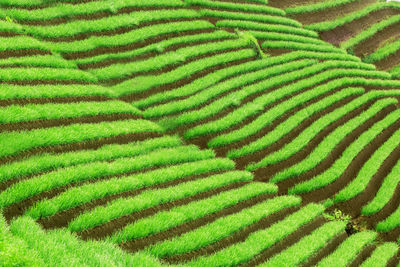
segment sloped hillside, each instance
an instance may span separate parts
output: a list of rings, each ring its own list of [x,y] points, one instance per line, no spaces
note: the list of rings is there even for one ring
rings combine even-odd
[[[303,0],[297,2],[253,0],[240,1],[180,0],[116,0],[90,1],[0,0],[0,210],[0,266],[237,266],[395,266],[399,264],[400,214],[400,80],[378,61],[360,55],[354,45],[345,47],[329,40],[313,16],[302,15],[302,10],[330,14],[322,5]],[[351,5],[353,11],[373,3],[362,1],[342,1],[337,5]],[[386,8],[399,9],[395,4],[385,4]],[[336,8],[330,1],[326,9]],[[393,51],[385,45],[382,51]]]
[[[278,1],[272,0],[270,5],[282,7],[290,17],[299,21],[304,24],[306,29],[314,30],[320,33],[322,39],[346,50],[350,53],[362,58],[363,62],[373,63],[381,70],[387,70],[396,78],[400,78],[400,3],[395,1],[369,0],[348,0],[316,2],[310,1]]]

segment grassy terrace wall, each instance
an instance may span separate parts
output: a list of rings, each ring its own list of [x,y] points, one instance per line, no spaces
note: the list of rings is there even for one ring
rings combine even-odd
[[[193,0],[140,0],[88,1],[0,0],[0,266],[271,266],[296,265],[341,266],[380,266],[399,264],[398,245],[400,234],[399,206],[400,146],[400,83],[395,65],[388,73],[380,62],[396,54],[397,42],[389,42],[364,58],[353,48],[383,29],[398,22],[395,16],[338,46],[328,42],[322,33],[383,9],[398,10],[395,4],[372,3],[361,12],[325,22],[303,23],[301,14],[315,13],[349,5],[356,9],[359,1],[349,0],[285,7],[285,1],[266,0],[227,1]]]

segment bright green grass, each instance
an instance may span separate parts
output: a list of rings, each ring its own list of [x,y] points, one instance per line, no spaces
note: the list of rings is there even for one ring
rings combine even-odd
[[[68,228],[76,232],[91,228],[106,223],[111,220],[148,208],[168,202],[196,195],[200,193],[238,182],[250,181],[254,178],[251,173],[243,171],[232,171],[206,177],[202,179],[181,183],[175,186],[160,189],[148,190],[136,196],[128,198],[121,198],[110,202],[103,206],[98,206],[91,210],[85,212],[81,214],[69,223]],[[245,190],[256,185],[251,182],[250,186],[242,187],[243,193],[249,198],[263,192],[258,190],[263,187],[257,185],[254,190]],[[234,195],[240,196],[236,189]],[[268,185],[268,190],[271,188]]]
[[[326,136],[306,158],[290,167],[276,174],[270,181],[279,182],[300,175],[314,168],[326,158],[343,139],[368,120],[377,114],[377,112],[390,105],[399,103],[396,98],[389,98],[377,102],[376,106],[371,106],[371,108],[338,127]],[[400,118],[400,112],[394,112],[385,122],[384,126],[379,125],[381,131],[388,127]]]
[[[250,234],[245,241],[232,245],[216,252],[216,253],[209,255],[200,257],[188,262],[188,266],[230,266],[244,263],[281,240],[295,231],[302,226],[310,222],[318,216],[324,211],[324,207],[320,205],[311,203],[304,207],[299,211],[292,214],[280,221],[267,228]]]
[[[301,28],[284,25],[267,24],[263,23],[249,21],[241,20],[221,20],[216,23],[216,27],[229,28],[236,28],[248,30],[264,31],[271,32],[285,33],[290,34],[318,38],[318,34],[316,32]]]
[[[367,205],[363,206],[361,213],[368,216],[380,211],[390,200],[393,196],[395,192],[397,186],[400,181],[400,161],[398,161],[389,174],[385,178],[377,193],[371,201]]]
[[[327,43],[319,39],[315,38],[308,37],[296,35],[285,33],[273,32],[253,31],[247,31],[259,40],[264,41],[262,40],[286,41],[290,41],[308,44],[312,44],[327,45]]]
[[[328,107],[341,100],[351,96],[364,93],[365,89],[355,88],[346,88],[334,94],[323,99],[304,108],[283,122],[270,132],[264,136],[242,147],[229,151],[227,155],[230,158],[236,158],[250,154],[258,151],[276,142],[284,136],[294,129],[305,120],[314,114]],[[209,142],[209,146],[213,146],[214,143]],[[224,139],[228,142],[231,140],[228,140]],[[220,139],[214,139],[215,141]]]
[[[79,182],[94,180],[104,177],[127,173],[128,172],[141,171],[148,168],[172,164],[208,159],[214,157],[214,152],[210,150],[199,150],[193,145],[174,148],[158,150],[147,154],[131,158],[126,158],[118,159],[112,162],[97,162],[61,169],[57,171],[36,176],[30,179],[23,180],[9,187],[0,194],[0,208],[5,207],[46,191],[59,187]]]
[[[370,257],[361,264],[361,267],[369,267],[382,266],[386,266],[387,262],[396,254],[398,250],[398,246],[394,243],[385,243],[383,244],[378,246],[372,253]]]
[[[48,49],[46,45],[38,40],[32,37],[21,35],[20,36],[2,37],[0,37],[0,52],[12,50],[29,49],[35,49],[47,51]]]
[[[396,53],[400,48],[400,39],[397,40],[391,43],[386,44],[385,46],[379,48],[371,54],[364,58],[363,60],[368,63],[373,63],[379,61],[388,57]]]
[[[400,207],[397,207],[397,208],[392,214],[376,225],[376,230],[379,232],[388,232],[400,226]],[[400,243],[400,239],[399,238],[398,243]]]
[[[231,91],[242,86],[246,86],[252,83],[267,79],[281,74],[286,73],[312,65],[317,62],[313,60],[301,60],[277,65],[269,66],[271,61],[264,60],[260,61],[256,61],[258,66],[264,66],[267,68],[254,71],[242,72],[241,75],[228,79],[209,87],[198,93],[188,97],[182,100],[172,101],[168,103],[146,109],[143,114],[145,118],[162,117],[171,114],[180,112],[197,107],[215,98],[220,94]]]
[[[38,255],[36,251],[30,249],[27,243],[22,239],[13,235],[10,231],[5,219],[0,212],[0,262],[2,266],[43,266],[45,265],[43,261]]]
[[[184,3],[185,2],[192,5],[196,5],[208,8],[225,10],[242,11],[252,12],[259,13],[268,14],[272,15],[285,16],[285,12],[281,9],[276,8],[265,5],[255,5],[238,3],[224,2],[205,0],[184,0]],[[253,2],[261,2],[262,4],[262,1],[253,1]],[[251,0],[247,2],[252,2]]]
[[[188,84],[178,88],[154,94],[146,98],[133,102],[134,105],[139,108],[145,108],[152,105],[179,97],[189,96],[204,89],[216,84],[222,80],[242,73],[259,70],[265,67],[276,65],[283,64],[300,59],[338,60],[342,61],[355,62],[353,66],[356,68],[368,70],[376,70],[375,66],[371,64],[361,63],[359,58],[345,54],[330,54],[317,52],[303,51],[297,51],[274,57],[270,57],[260,60],[256,60],[222,69],[206,75]],[[151,108],[144,111],[145,116],[155,113],[152,108]],[[167,106],[171,104],[167,103],[164,105]],[[156,106],[155,109],[159,109]]]
[[[290,207],[299,206],[302,200],[298,197],[280,196],[263,202],[242,210],[232,215],[220,218],[206,225],[177,237],[151,245],[146,250],[148,253],[158,257],[166,257],[191,252],[189,251],[197,250],[227,237],[256,222],[279,211]]]
[[[111,238],[113,242],[119,243],[141,238],[146,236],[164,231],[184,223],[190,221],[203,217],[234,205],[240,202],[257,196],[261,194],[276,194],[278,189],[276,185],[264,183],[254,182],[246,185],[237,189],[230,190],[208,198],[188,203],[187,205],[175,207],[167,211],[161,211],[152,216],[137,220],[133,223],[126,226],[122,229],[114,234]]]
[[[215,17],[223,19],[232,20],[252,21],[255,22],[268,23],[276,25],[281,25],[290,26],[298,28],[302,26],[298,21],[285,17],[278,16],[274,16],[263,14],[263,15],[251,13],[243,13],[238,10],[237,12],[224,11],[205,9],[200,10],[200,12],[203,16],[208,17]]]
[[[105,145],[96,150],[89,150],[77,151],[53,154],[42,154],[33,156],[22,160],[0,165],[0,182],[2,182],[27,175],[34,175],[43,172],[91,162],[99,161],[114,160],[123,157],[132,157],[145,154],[161,148],[169,148],[176,147],[183,144],[178,137],[162,136],[164,137],[155,138],[142,141],[137,141],[122,145],[116,144]]]
[[[221,131],[233,126],[244,120],[248,117],[261,112],[269,105],[282,98],[305,89],[316,85],[322,82],[333,78],[337,78],[343,76],[360,76],[386,78],[389,74],[385,72],[368,71],[353,69],[335,69],[333,70],[324,72],[313,76],[312,78],[304,79],[281,88],[275,91],[261,95],[252,101],[241,106],[225,116],[216,120],[193,127],[185,132],[184,137],[188,139]],[[242,89],[241,91],[234,92],[234,95],[225,97],[235,101],[234,105],[239,106],[242,99],[255,92],[254,87],[258,91],[265,91],[264,88],[269,87],[267,82],[254,84]],[[319,87],[327,91],[335,87],[339,87],[340,80],[335,80]],[[328,64],[321,63],[314,67],[326,68]],[[280,82],[288,82],[286,79]],[[291,78],[295,78],[295,76],[291,76]],[[268,81],[271,82],[273,78]]]
[[[110,178],[112,179],[87,184],[69,189],[55,197],[49,200],[45,200],[38,202],[31,208],[25,214],[35,219],[51,216],[59,212],[70,209],[88,202],[108,196],[128,191],[135,190],[183,178],[215,171],[233,170],[235,166],[233,162],[227,159],[219,158],[215,159],[210,159],[195,161],[167,167],[155,170],[123,177],[124,178]]]
[[[190,18],[194,19],[199,17],[201,15],[194,10],[186,9],[176,9],[172,10],[163,10],[141,11],[135,11],[128,14],[122,14],[114,16],[110,16],[94,20],[77,20],[61,24],[45,26],[33,26],[27,25],[23,26],[24,30],[31,35],[40,38],[52,38],[73,36],[78,34],[96,32],[107,30],[114,30],[122,27],[137,26],[143,23],[155,21],[175,19],[185,19]]]
[[[121,101],[111,100],[113,101],[97,102],[84,102],[64,104],[44,104],[40,105],[30,104],[19,106],[21,105],[14,105],[0,108],[0,124],[7,123],[12,123],[37,120],[45,120],[67,118],[73,118],[87,116],[91,116],[111,114],[128,113],[137,116],[141,115],[141,111],[133,107],[129,104]]]
[[[124,52],[110,53],[101,54],[96,56],[81,58],[74,59],[73,62],[77,64],[84,64],[95,63],[100,62],[105,60],[131,58],[153,52],[161,53],[167,48],[174,45],[187,44],[194,42],[206,41],[207,40],[209,41],[221,39],[236,38],[235,34],[224,31],[217,30],[209,33],[202,33],[190,35],[187,35],[171,38],[147,45],[147,46],[132,50]]]
[[[368,5],[363,9],[349,14],[342,17],[339,17],[333,20],[315,23],[308,25],[305,26],[306,29],[315,30],[320,32],[325,31],[331,30],[335,28],[346,24],[352,21],[363,17],[375,11],[389,8],[400,9],[400,5],[396,3],[382,3],[378,2],[374,4]]]
[[[331,112],[320,118],[314,122],[306,129],[293,140],[277,151],[272,153],[263,159],[256,163],[252,163],[248,165],[246,169],[253,170],[275,164],[290,157],[290,156],[299,151],[315,136],[326,127],[335,121],[339,119],[348,113],[371,100],[372,96],[366,94]],[[372,115],[377,113],[385,107],[392,104],[394,104],[398,101],[391,99],[387,100],[382,100],[373,105],[369,110],[368,113]]]
[[[386,128],[395,122],[398,118],[400,114],[393,112],[388,116],[375,124],[369,129],[360,135],[354,142],[350,144],[342,154],[340,158],[335,161],[331,167],[326,170],[322,173],[308,180],[298,184],[288,190],[289,194],[293,194],[306,193],[320,188],[325,186],[331,183],[340,177],[344,172],[357,155],[381,132]],[[381,190],[383,190],[381,186]]]
[[[30,10],[13,8],[3,9],[0,12],[0,18],[5,18],[8,16],[16,20],[33,21],[40,21],[73,16],[80,15],[92,14],[103,11],[115,13],[122,8],[135,7],[145,8],[146,7],[183,7],[184,5],[180,0],[165,0],[161,1],[157,0],[148,0],[144,1],[140,0],[115,0],[111,1],[105,0],[103,1],[96,1],[76,4],[60,3],[44,8]]]
[[[175,22],[151,25],[132,30],[126,33],[109,36],[92,36],[86,39],[69,42],[44,42],[44,44],[52,50],[62,53],[83,52],[89,51],[99,47],[111,47],[120,46],[143,41],[149,38],[160,36],[170,33],[175,33],[195,30],[210,29],[215,28],[215,26],[209,22],[204,20],[193,20],[187,21]]]
[[[30,218],[26,217],[20,217],[10,223],[10,230],[14,237],[24,241],[24,242],[35,255],[28,254],[29,251],[23,249],[22,254],[18,254],[18,260],[26,258],[32,260],[36,259],[40,260],[37,264],[29,265],[15,265],[18,266],[58,266],[62,267],[79,266],[142,266],[151,267],[162,266],[158,260],[146,254],[142,253],[131,254],[123,251],[115,245],[105,241],[92,241],[94,240],[83,241],[66,229],[59,229],[47,231],[44,230]]]
[[[51,80],[60,81],[65,81],[88,82],[97,82],[96,77],[89,73],[76,69],[65,69],[44,67],[44,68],[33,67],[29,68],[5,68],[0,68],[0,80],[4,82],[17,81],[53,81]]]
[[[300,5],[293,7],[284,9],[287,14],[299,14],[316,12],[331,8],[337,7],[343,5],[345,5],[349,3],[360,1],[361,0],[326,0],[322,2],[318,2],[304,5]]]
[[[261,69],[273,66],[277,68],[291,61],[294,61],[302,55],[293,53],[287,54],[280,56],[251,61],[221,69],[206,75],[188,84],[175,89],[162,92],[153,95],[147,98],[133,102],[133,105],[139,108],[145,108],[158,102],[162,102],[167,100],[171,100],[175,98],[189,96],[205,89],[216,86],[221,81],[228,79],[233,79],[238,75],[244,74],[261,70]],[[157,109],[165,109],[172,104],[171,102],[157,106],[148,108],[144,112],[144,117],[151,116],[158,113]],[[167,114],[167,110],[163,110],[162,113]],[[176,103],[180,103],[179,101],[175,101]]]
[[[263,42],[261,46],[268,51],[268,49],[281,49],[296,50],[313,51],[317,52],[336,53],[345,53],[345,51],[339,48],[337,48],[327,44],[324,45],[320,44],[305,43],[294,41],[287,41],[289,40],[281,41],[271,41],[273,40],[269,41]]]
[[[304,237],[298,242],[268,260],[263,264],[259,265],[259,267],[291,266],[297,266],[304,262],[313,255],[319,250],[325,246],[334,238],[341,233],[343,233],[346,227],[346,223],[341,221],[334,221],[323,224],[325,225],[318,228],[308,235]]]
[[[130,79],[114,86],[112,88],[119,96],[128,94],[139,93],[161,85],[172,83],[180,80],[200,71],[212,67],[243,59],[254,57],[256,54],[253,49],[241,49],[243,50],[234,51],[203,58],[178,67],[168,72],[157,75],[153,75],[141,76]]]
[[[37,129],[29,131],[24,131],[6,132],[0,133],[0,148],[1,146],[0,157],[10,156],[18,154],[26,150],[32,149],[36,147],[46,147],[55,145],[68,144],[107,137],[111,137],[131,133],[158,132],[162,132],[161,127],[151,122],[144,120],[123,120],[125,121],[102,122],[95,124],[88,123],[84,124],[74,124],[65,126]]]
[[[89,71],[101,81],[104,81],[117,78],[124,78],[130,75],[137,73],[158,70],[170,65],[179,64],[192,58],[200,56],[232,49],[244,48],[248,45],[244,40],[236,39],[234,40],[230,40],[215,42],[209,42],[205,44],[184,47],[168,53],[158,55],[142,61],[135,61],[128,63],[123,63],[115,64],[101,68],[94,69]]]
[[[347,50],[351,49],[369,38],[370,38],[383,29],[400,22],[400,15],[395,15],[381,21],[373,25],[347,40],[340,45],[342,48]]]
[[[5,67],[10,66],[33,67],[42,67],[63,68],[68,68],[73,69],[77,67],[75,63],[66,60],[58,56],[48,55],[36,55],[34,56],[12,57],[5,59],[0,59],[0,66]]]
[[[358,233],[354,234],[349,237],[342,243],[339,246],[334,252],[323,259],[318,263],[317,267],[326,267],[330,266],[341,267],[345,267],[349,265],[352,261],[360,252],[365,246],[373,242],[377,236],[377,232],[367,231],[363,231]]]
[[[343,189],[336,194],[333,198],[334,202],[341,202],[346,201],[362,193],[369,183],[374,175],[387,157],[399,146],[400,142],[400,130],[398,130],[380,147],[376,150],[363,166],[355,178]],[[400,110],[397,110],[397,118],[400,118]]]
[[[91,84],[85,85],[74,84],[68,85],[63,85],[59,84],[55,85],[20,85],[2,84],[0,92],[0,99],[4,100],[11,99],[24,98],[28,99],[33,98],[42,98],[65,97],[74,97],[97,96],[114,97],[116,94],[110,89],[106,87]]]
[[[338,76],[343,75],[347,72],[353,72],[353,70],[344,70],[339,69],[327,72],[318,73],[327,69],[334,68],[341,63],[331,62],[325,62],[277,76],[244,87],[237,91],[216,100],[205,106],[200,109],[186,112],[174,117],[168,117],[158,122],[166,129],[172,129],[185,124],[189,124],[216,114],[220,112],[225,108],[232,106],[237,107],[241,105],[241,101],[247,97],[260,92],[267,91],[271,88],[303,78],[314,74],[313,78],[305,79],[291,84],[282,88],[277,92],[261,95],[252,102],[248,103],[216,121],[211,121],[205,124],[199,125],[186,131],[184,135],[187,139],[213,132],[217,132],[237,123],[241,120],[253,113],[262,111],[265,105],[274,101],[282,97],[322,82],[327,79],[333,78]]]

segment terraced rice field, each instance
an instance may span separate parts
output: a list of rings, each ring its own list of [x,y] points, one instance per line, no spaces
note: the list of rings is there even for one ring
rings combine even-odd
[[[315,1],[257,0],[156,0],[0,0],[0,266],[400,266],[400,88],[399,3],[368,0]]]

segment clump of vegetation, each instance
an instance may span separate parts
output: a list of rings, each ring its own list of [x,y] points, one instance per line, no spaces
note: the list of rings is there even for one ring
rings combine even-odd
[[[257,39],[250,33],[248,32],[244,32],[240,31],[237,29],[235,29],[235,31],[239,38],[246,40],[257,53],[258,57],[263,58],[265,58],[269,56],[269,55],[263,52],[259,44]]]
[[[343,221],[347,223],[345,229],[347,234],[350,235],[363,231],[367,230],[367,226],[365,221],[361,219],[363,217],[353,218],[349,215],[338,209],[334,209],[334,211],[329,213],[324,213],[323,216],[327,219],[332,221],[334,220],[339,221]]]

